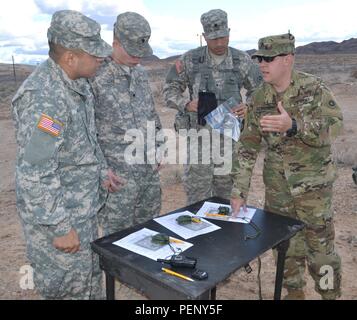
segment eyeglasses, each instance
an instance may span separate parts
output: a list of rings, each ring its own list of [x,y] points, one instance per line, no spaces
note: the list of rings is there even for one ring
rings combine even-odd
[[[261,63],[263,60],[268,63],[272,62],[277,56],[287,56],[287,54],[279,54],[279,55],[271,57],[261,56],[256,56],[256,58],[258,61],[258,63]]]

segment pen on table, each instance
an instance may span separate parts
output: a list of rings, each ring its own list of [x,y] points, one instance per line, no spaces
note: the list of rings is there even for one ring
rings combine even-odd
[[[173,237],[169,237],[169,241],[173,243],[184,243],[184,241],[177,239],[171,238]]]
[[[192,222],[198,223],[202,223],[202,220],[200,218],[192,217]]]
[[[206,216],[210,216],[221,217],[229,218],[229,216],[223,214],[211,213],[205,213]]]
[[[162,272],[163,270],[164,272],[169,274],[189,281],[193,282],[195,281],[191,278],[182,274],[175,272],[172,270],[166,268],[162,268]]]

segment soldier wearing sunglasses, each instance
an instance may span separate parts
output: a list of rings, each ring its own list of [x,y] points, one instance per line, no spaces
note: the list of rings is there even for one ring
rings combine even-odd
[[[264,210],[302,220],[307,226],[291,240],[285,263],[284,278],[284,285],[288,291],[286,299],[304,299],[303,288],[305,284],[304,275],[306,262],[310,274],[315,282],[315,290],[325,299],[335,299],[340,296],[341,272],[341,260],[334,247],[334,235],[333,212],[331,206],[332,186],[336,176],[336,170],[331,155],[331,142],[342,126],[342,114],[339,106],[331,92],[320,79],[312,75],[300,72],[294,70],[295,40],[293,34],[287,34],[266,37],[259,40],[259,50],[252,56],[257,60],[265,82],[253,93],[251,102],[248,106],[246,124],[238,143],[238,155],[233,164],[232,175],[234,182],[231,200],[233,214],[237,214],[241,208],[246,204],[252,171],[263,139],[267,144],[263,175],[266,192]],[[325,282],[326,275],[330,278]]]

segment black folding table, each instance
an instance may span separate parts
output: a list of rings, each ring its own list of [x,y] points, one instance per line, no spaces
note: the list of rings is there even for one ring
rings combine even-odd
[[[258,237],[246,240],[246,236],[252,236],[257,232],[251,224],[236,223],[224,221],[209,220],[213,223],[219,225],[221,229],[186,240],[193,243],[192,247],[184,251],[184,255],[197,258],[197,268],[208,272],[209,276],[206,280],[190,282],[165,273],[161,270],[162,264],[153,260],[120,247],[112,243],[144,227],[158,232],[162,232],[180,239],[180,237],[153,220],[109,235],[92,242],[92,249],[100,256],[100,265],[106,276],[106,295],[109,300],[115,299],[115,278],[131,287],[135,288],[150,299],[163,299],[167,300],[182,299],[216,299],[216,286],[227,278],[233,273],[270,249],[276,248],[278,252],[274,298],[279,300],[281,296],[285,255],[291,238],[304,227],[304,223],[298,220],[267,212],[257,209],[252,221],[261,231]],[[167,214],[188,210],[193,213],[197,212],[206,201],[228,204],[227,200],[217,197],[213,197],[189,206],[178,209]],[[189,276],[191,271],[181,268],[176,270]]]

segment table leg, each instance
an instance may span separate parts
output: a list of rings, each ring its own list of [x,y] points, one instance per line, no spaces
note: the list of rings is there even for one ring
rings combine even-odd
[[[109,300],[115,300],[115,278],[107,272],[105,272],[106,284],[106,299]]]
[[[212,290],[211,288],[210,295],[210,300],[216,300],[216,288],[215,286]]]
[[[215,287],[211,289],[206,291],[196,299],[199,300],[216,300],[216,287]]]
[[[285,241],[284,241],[277,245],[276,250],[277,248],[278,254],[277,263],[276,276],[275,283],[274,300],[280,300],[281,298],[281,294],[283,281],[284,269],[286,253],[288,249],[289,245],[289,240]]]

